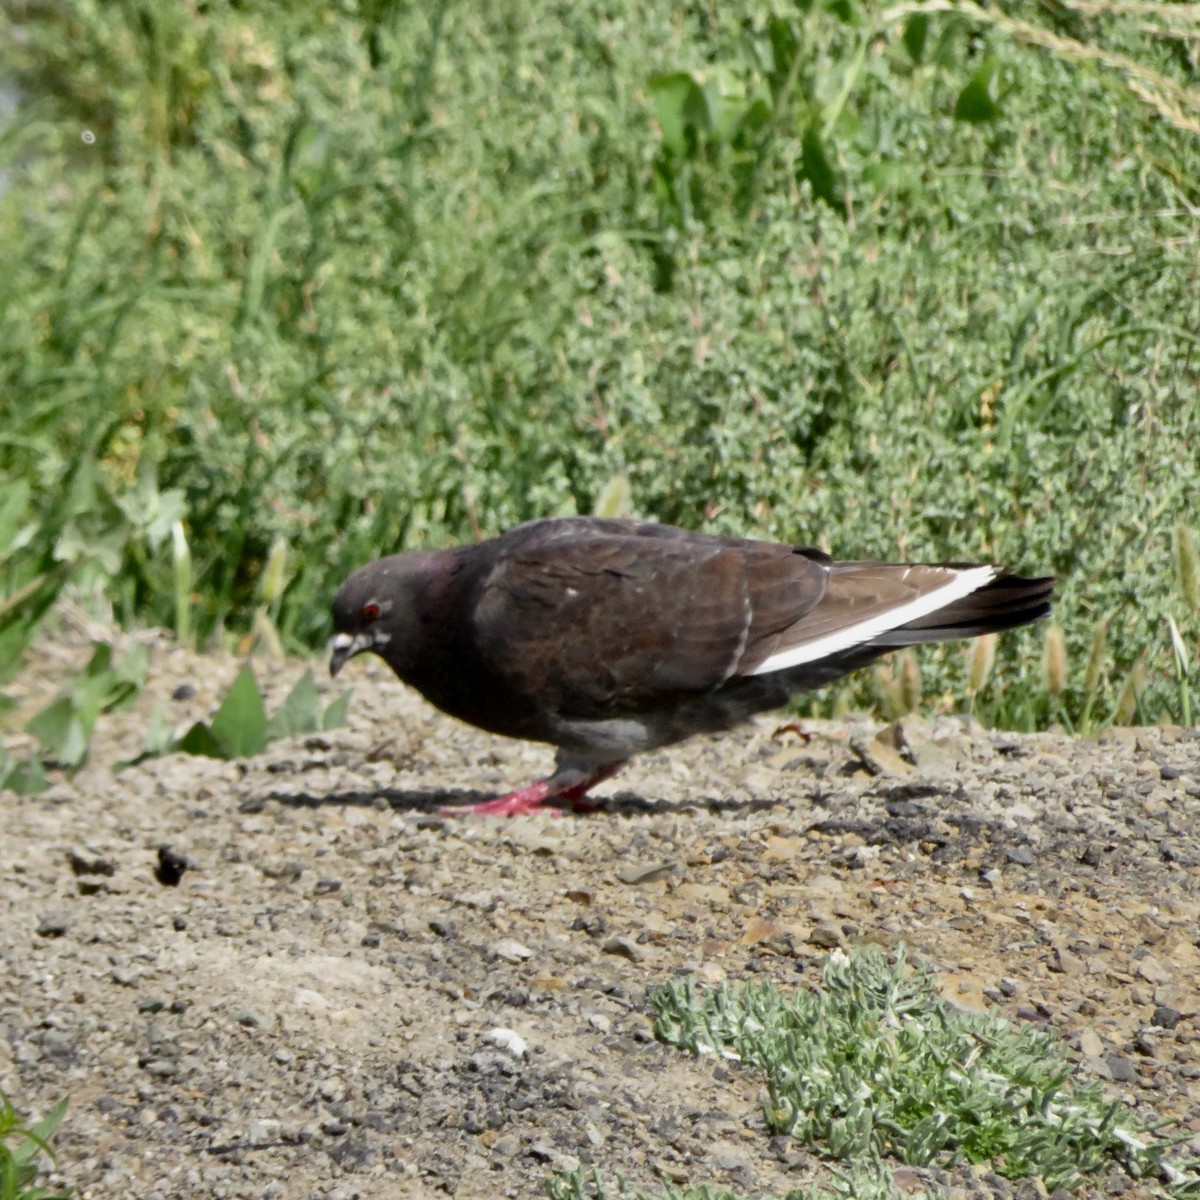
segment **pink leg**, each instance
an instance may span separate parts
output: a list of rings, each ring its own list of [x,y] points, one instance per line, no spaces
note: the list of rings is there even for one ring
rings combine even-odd
[[[596,806],[584,798],[590,789],[614,775],[623,763],[605,764],[579,780],[577,771],[556,782],[557,777],[541,780],[509,794],[477,804],[442,806],[438,811],[444,815],[460,816],[475,815],[512,816],[544,811],[560,815],[561,809],[544,804],[548,800],[562,800],[576,812],[594,811]]]

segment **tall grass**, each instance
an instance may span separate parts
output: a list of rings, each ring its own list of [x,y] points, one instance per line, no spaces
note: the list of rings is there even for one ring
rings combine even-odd
[[[3,561],[4,592],[32,622],[63,581],[125,621],[154,621],[198,640],[249,629],[265,598],[260,582],[273,546],[287,545],[287,578],[267,607],[283,645],[313,646],[325,636],[328,595],[349,566],[391,549],[477,536],[535,515],[591,509],[620,476],[636,513],[700,527],[820,542],[839,554],[994,559],[1062,576],[1058,619],[1067,664],[1086,664],[1098,621],[1109,621],[1104,663],[1089,684],[1068,677],[1050,705],[1035,631],[1004,638],[974,709],[1001,724],[1107,718],[1135,662],[1147,665],[1146,713],[1180,715],[1170,614],[1193,651],[1200,631],[1174,611],[1172,528],[1189,517],[1197,489],[1200,145],[1195,130],[1199,33],[1186,5],[830,3],[685,7],[668,0],[309,5],[11,0],[0,17],[0,65],[24,90],[20,118],[0,139],[0,247],[0,469],[27,485],[29,538]],[[969,660],[953,649],[922,654],[918,687],[927,704],[967,693]]]

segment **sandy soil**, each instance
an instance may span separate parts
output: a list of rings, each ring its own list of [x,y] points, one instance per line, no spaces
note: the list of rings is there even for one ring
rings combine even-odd
[[[602,789],[604,810],[584,816],[460,820],[437,815],[437,805],[517,786],[547,769],[548,751],[490,738],[439,716],[371,663],[345,672],[356,693],[346,729],[278,743],[256,760],[232,764],[172,755],[114,775],[100,764],[137,753],[150,703],[161,700],[179,725],[208,713],[237,670],[233,660],[190,656],[161,643],[139,711],[106,720],[86,770],[33,799],[0,796],[0,1085],[37,1112],[68,1093],[72,1107],[58,1140],[63,1175],[81,1197],[491,1198],[539,1196],[546,1175],[583,1161],[649,1185],[660,1175],[760,1194],[827,1179],[827,1164],[763,1130],[756,1077],[734,1064],[690,1059],[653,1041],[645,989],[680,973],[811,987],[829,948],[861,941],[907,945],[936,966],[947,998],[1045,1022],[1063,1037],[1085,1078],[1097,1077],[1144,1114],[1177,1117],[1184,1135],[1200,1135],[1200,732],[1175,729],[1115,730],[1095,740],[985,733],[952,719],[894,727],[761,721],[731,735],[648,756]],[[966,1170],[942,1179],[964,1195],[1033,1197],[1038,1192]],[[163,844],[188,860],[176,887],[155,876]],[[303,668],[261,667],[276,701]],[[31,680],[15,693],[31,709],[48,684]],[[1144,1194],[1115,1173],[1097,1192]],[[66,671],[82,652],[70,646],[46,657]]]

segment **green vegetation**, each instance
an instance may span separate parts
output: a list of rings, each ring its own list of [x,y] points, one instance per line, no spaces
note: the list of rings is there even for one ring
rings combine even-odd
[[[112,646],[100,643],[95,645],[90,660],[78,677],[69,680],[62,688],[58,697],[31,719],[25,728],[37,738],[42,757],[62,766],[74,769],[80,766],[86,758],[93,728],[100,714],[127,708],[137,697],[145,681],[149,667],[149,654],[145,646],[135,645],[119,661],[114,661]]]
[[[549,1200],[743,1200],[736,1193],[703,1185],[679,1187],[664,1179],[662,1188],[654,1192],[632,1186],[619,1177],[615,1187],[608,1185],[599,1171],[580,1168],[571,1173],[558,1175],[546,1181],[546,1190]],[[906,1190],[902,1192],[894,1186],[890,1171],[876,1164],[870,1167],[853,1167],[844,1173],[834,1172],[831,1187],[807,1191],[791,1190],[779,1200],[911,1200],[925,1200],[932,1192]]]
[[[1107,1101],[1099,1084],[1075,1084],[1058,1036],[1029,1025],[1019,1026],[998,1015],[979,1015],[950,1008],[936,998],[934,979],[926,971],[912,970],[900,954],[892,964],[875,947],[827,958],[821,991],[784,997],[773,985],[740,985],[702,994],[690,979],[675,981],[652,994],[658,1038],[695,1054],[720,1053],[761,1070],[765,1078],[764,1114],[770,1131],[790,1135],[811,1148],[863,1168],[888,1157],[919,1167],[985,1162],[1008,1178],[1038,1177],[1048,1189],[1077,1187],[1117,1162],[1132,1176],[1162,1177],[1177,1197],[1197,1195],[1200,1183],[1194,1164],[1173,1163],[1165,1154],[1170,1144],[1147,1138],[1119,1101]]]
[[[165,716],[160,710],[151,722],[142,758],[164,753],[180,752],[226,760],[252,756],[262,752],[271,741],[298,734],[330,730],[343,724],[351,693],[347,691],[326,706],[322,706],[312,671],[307,669],[273,715],[268,717],[263,698],[251,667],[247,664],[241,670],[209,723],[198,721],[179,739],[171,739]]]
[[[39,1168],[39,1155],[44,1154],[53,1161],[54,1155],[49,1143],[67,1110],[68,1101],[64,1099],[57,1104],[34,1126],[26,1128],[6,1094],[0,1091],[0,1200],[69,1200],[69,1192],[52,1191],[35,1183]]]
[[[0,69],[24,90],[20,116],[1,137],[0,468],[11,485],[0,499],[0,670],[12,673],[32,630],[63,585],[124,621],[165,624],[190,642],[269,625],[286,647],[314,647],[327,633],[327,599],[347,569],[382,552],[490,533],[531,516],[585,510],[620,476],[638,513],[695,527],[824,542],[840,555],[990,558],[1060,575],[1064,673],[1050,692],[1036,631],[1005,637],[972,705],[985,721],[1023,725],[1188,717],[1197,680],[1200,613],[1174,583],[1175,526],[1195,528],[1199,433],[1200,16],[1191,4],[835,0],[707,5],[668,0],[502,0],[486,5],[350,0],[328,5],[10,0],[0,16]],[[920,654],[919,699],[938,708],[966,695],[970,656],[952,648]],[[288,547],[272,599],[264,603],[262,577],[274,548]]]

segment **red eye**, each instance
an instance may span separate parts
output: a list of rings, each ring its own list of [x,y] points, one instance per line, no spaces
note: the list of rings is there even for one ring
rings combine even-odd
[[[361,615],[367,622],[376,620],[381,614],[381,609],[380,605],[374,602],[369,602],[361,608]]]

